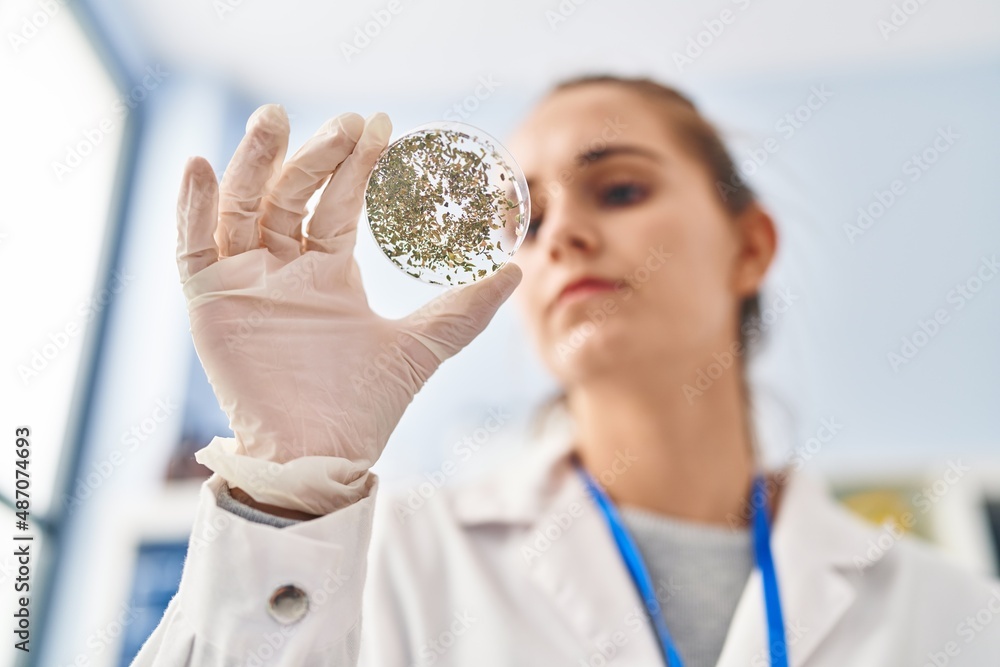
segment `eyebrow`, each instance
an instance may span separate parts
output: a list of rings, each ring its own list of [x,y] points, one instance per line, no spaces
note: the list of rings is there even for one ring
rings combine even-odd
[[[663,156],[653,151],[638,145],[618,145],[614,146],[609,146],[599,150],[591,150],[580,153],[574,157],[574,163],[579,167],[585,167],[594,162],[610,157],[618,155],[635,155],[647,158],[661,164],[668,162]],[[536,183],[535,179],[528,178],[526,182],[530,191]]]
[[[578,165],[582,166],[595,161],[609,157],[622,154],[627,155],[636,155],[644,157],[660,163],[664,162],[664,158],[659,154],[642,146],[640,145],[624,145],[608,146],[599,150],[593,150],[584,152],[577,155],[574,160]]]

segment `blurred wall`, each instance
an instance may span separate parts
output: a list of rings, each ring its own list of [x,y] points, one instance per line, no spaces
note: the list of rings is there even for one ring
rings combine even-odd
[[[191,409],[191,386],[206,387],[194,354],[173,256],[175,245],[174,201],[183,164],[188,155],[205,155],[221,175],[252,111],[260,102],[281,101],[291,113],[293,151],[327,118],[347,110],[389,112],[397,134],[421,123],[457,115],[503,139],[547,86],[562,76],[597,71],[652,75],[689,92],[725,133],[744,173],[780,224],[781,248],[763,303],[784,298],[791,306],[768,321],[753,369],[760,429],[770,462],[778,463],[808,447],[808,465],[845,481],[910,474],[935,478],[957,460],[976,466],[963,490],[951,495],[966,565],[987,568],[986,548],[971,538],[978,520],[961,504],[1000,477],[998,446],[1000,279],[993,280],[1000,243],[1000,211],[993,182],[1000,173],[1000,9],[988,1],[925,5],[893,24],[896,3],[853,3],[819,7],[783,2],[650,3],[508,3],[501,7],[408,3],[361,48],[354,40],[389,4],[286,4],[101,1],[86,4],[134,78],[153,66],[170,73],[142,105],[144,121],[118,267],[136,278],[115,301],[85,434],[81,478],[121,448],[122,436],[162,404],[179,405],[155,429],[72,514],[65,533],[50,638],[38,665],[117,664],[119,644],[92,639],[116,625],[128,596],[138,542],[183,540],[196,503],[197,482],[166,484],[163,472]],[[537,362],[511,305],[505,305],[486,333],[444,366],[413,402],[378,466],[388,490],[402,493],[454,455],[454,444],[479,429],[492,410],[509,416],[510,430],[494,438],[460,471],[464,474],[488,467],[522,441],[522,428],[554,384]],[[372,305],[386,316],[401,316],[438,292],[395,273],[362,232],[357,253]],[[818,442],[822,425],[836,424],[834,437]],[[216,406],[201,406],[203,412],[226,422]]]

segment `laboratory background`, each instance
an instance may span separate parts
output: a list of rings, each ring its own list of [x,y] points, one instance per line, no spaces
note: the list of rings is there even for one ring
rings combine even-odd
[[[453,0],[366,0],[351,2],[230,0],[10,0],[0,4],[1,146],[0,282],[3,291],[2,440],[2,630],[0,666],[125,666],[158,622],[179,580],[200,484],[210,473],[193,458],[215,435],[232,435],[195,353],[175,261],[177,192],[186,158],[203,155],[221,176],[254,108],[269,101],[284,104],[292,123],[289,155],[328,118],[346,112],[388,112],[396,137],[412,127],[439,120],[465,121],[504,141],[547,87],[566,77],[604,73],[651,77],[687,92],[723,133],[739,168],[778,223],[781,245],[762,297],[758,348],[748,359],[759,440],[769,465],[795,465],[825,477],[840,502],[886,531],[872,549],[889,549],[903,531],[935,544],[962,567],[997,575],[1000,562],[1000,4],[992,0],[847,0],[831,3],[766,0],[653,1],[553,0],[476,3]],[[505,304],[485,333],[442,367],[415,399],[376,466],[385,492],[418,498],[490,468],[523,443],[540,408],[558,389],[537,359],[512,304]],[[371,304],[382,316],[401,317],[441,291],[405,276],[384,259],[368,234],[359,230],[357,256]],[[14,649],[11,631],[19,566],[11,538],[30,535],[30,653]],[[30,515],[27,529],[17,528],[15,428],[30,427]]]

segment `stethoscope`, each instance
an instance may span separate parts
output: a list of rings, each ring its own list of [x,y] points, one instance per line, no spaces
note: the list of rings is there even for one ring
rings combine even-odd
[[[649,573],[637,547],[610,498],[588,471],[583,466],[578,457],[574,455],[573,460],[594,500],[604,517],[615,540],[616,544],[643,601],[657,635],[666,662],[669,667],[683,667],[683,663],[666,626]],[[770,545],[770,526],[767,508],[767,498],[763,475],[759,472],[754,478],[751,497],[752,529],[755,563],[762,576],[767,623],[771,667],[787,667],[787,646],[777,581]],[[757,510],[758,498],[763,511]]]

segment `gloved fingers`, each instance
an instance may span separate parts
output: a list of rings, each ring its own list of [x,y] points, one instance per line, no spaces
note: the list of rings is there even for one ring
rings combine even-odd
[[[215,237],[221,257],[227,257],[260,247],[260,236],[258,228],[261,201],[278,175],[287,149],[289,133],[288,116],[280,105],[266,104],[257,109],[247,122],[246,133],[236,150],[223,176],[220,186],[220,215]]]
[[[218,260],[218,249],[213,236],[217,225],[219,189],[216,175],[208,161],[201,157],[192,157],[186,164],[177,203],[177,218],[178,232],[176,258],[180,278],[182,282]]]
[[[392,128],[391,121],[386,114],[378,112],[367,119],[363,132],[354,149],[333,175],[323,192],[309,224],[306,248],[334,253],[346,245],[343,240],[350,240],[353,247],[351,235],[356,229],[361,210],[368,178],[378,158],[388,143]]]
[[[346,113],[329,120],[285,163],[273,189],[265,195],[259,222],[261,239],[266,247],[277,256],[289,262],[301,253],[302,237],[302,226],[308,200],[353,150],[362,134],[364,123],[363,117],[355,113]]]
[[[452,356],[467,345],[484,330],[500,306],[510,295],[521,281],[523,271],[515,264],[509,263],[489,277],[449,291],[428,303],[404,319],[403,328],[421,342],[441,362]]]

